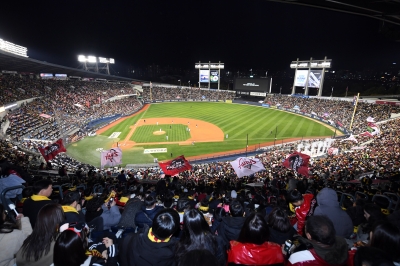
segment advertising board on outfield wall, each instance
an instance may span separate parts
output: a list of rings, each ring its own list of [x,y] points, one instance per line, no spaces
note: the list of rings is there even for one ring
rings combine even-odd
[[[167,152],[167,148],[153,148],[151,149],[144,149],[144,154],[160,153],[165,153]]]

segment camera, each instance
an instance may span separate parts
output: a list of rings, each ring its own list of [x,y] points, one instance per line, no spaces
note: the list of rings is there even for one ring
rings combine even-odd
[[[286,240],[285,243],[284,249],[286,253],[290,253],[289,252],[293,244],[291,240]]]
[[[108,207],[110,207],[112,202],[115,200],[113,199],[115,198],[111,197],[107,204]]]

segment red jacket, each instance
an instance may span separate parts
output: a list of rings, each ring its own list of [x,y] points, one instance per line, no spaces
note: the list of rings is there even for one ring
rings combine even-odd
[[[248,243],[241,243],[233,240],[229,242],[231,247],[228,253],[228,258],[227,263],[241,264],[246,265],[271,265],[275,264],[284,263],[284,257],[281,248],[278,244],[270,242],[266,242],[261,245],[259,245]]]
[[[303,228],[304,230],[307,215],[310,209],[311,203],[314,198],[314,195],[310,194],[304,194],[303,197],[304,201],[302,205],[298,207],[297,206],[295,210],[297,221],[297,232],[298,234],[303,236]]]

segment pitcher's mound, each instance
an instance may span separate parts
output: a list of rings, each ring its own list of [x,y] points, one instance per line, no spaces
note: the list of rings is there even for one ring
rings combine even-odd
[[[154,130],[153,135],[162,135],[166,133],[165,131],[155,131]]]

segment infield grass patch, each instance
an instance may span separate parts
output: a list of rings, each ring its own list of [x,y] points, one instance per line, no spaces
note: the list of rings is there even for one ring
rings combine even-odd
[[[138,143],[159,142],[165,142],[169,141],[173,142],[180,141],[184,141],[190,138],[190,133],[186,130],[187,126],[180,124],[171,125],[167,124],[161,125],[146,125],[136,128],[135,133],[131,136],[130,140],[134,141]],[[158,132],[166,132],[157,136]],[[168,141],[166,137],[166,136],[168,136]]]

